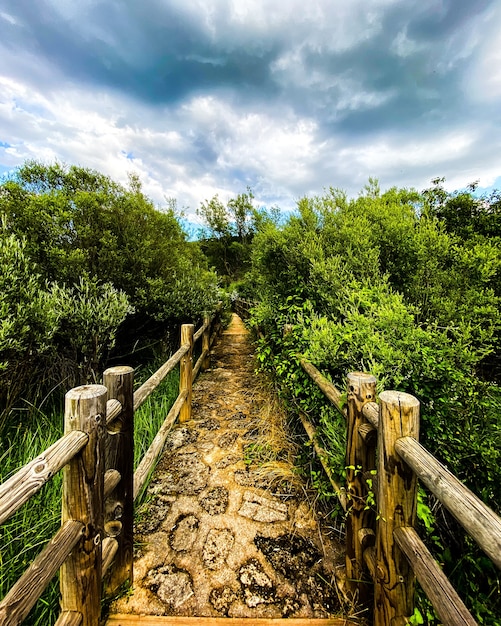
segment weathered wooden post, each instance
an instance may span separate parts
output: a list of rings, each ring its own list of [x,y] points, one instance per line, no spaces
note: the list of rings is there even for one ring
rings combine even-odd
[[[187,392],[186,399],[180,412],[179,422],[185,422],[191,418],[192,398],[193,366],[193,346],[194,324],[183,324],[181,328],[181,346],[189,344],[189,350],[182,358],[180,362],[180,392]]]
[[[133,488],[134,466],[134,409],[133,386],[134,368],[125,366],[108,368],[103,375],[103,383],[107,387],[109,399],[116,399],[122,404],[122,409],[118,417],[109,424],[105,442],[105,471],[116,470],[120,475],[120,481],[106,499],[104,529],[107,536],[114,537],[119,544],[110,573],[106,578],[106,590],[109,595],[127,581],[133,582],[133,531],[134,499]]]
[[[65,409],[65,433],[75,430],[82,431],[88,434],[89,439],[86,447],[63,468],[62,526],[71,519],[84,523],[84,532],[81,542],[72,552],[61,568],[60,581],[62,611],[78,612],[83,616],[82,626],[95,626],[99,623],[101,600],[103,516],[104,469],[103,436],[105,429],[107,390],[103,385],[91,385],[74,388],[66,394]]]
[[[377,497],[378,517],[376,524],[376,556],[374,622],[375,626],[398,626],[406,624],[413,611],[415,576],[406,558],[395,542],[394,533],[395,528],[414,526],[417,506],[417,479],[414,473],[399,456],[395,450],[395,442],[402,437],[409,436],[418,439],[419,433],[419,401],[411,395],[395,391],[385,391],[380,394],[380,413],[378,431]]]
[[[204,317],[204,324],[206,327],[203,333],[202,338],[202,353],[205,354],[202,364],[202,369],[203,371],[207,370],[210,366],[210,339],[211,323],[211,319],[208,315]]]
[[[367,489],[364,473],[375,468],[375,440],[373,446],[367,445],[358,428],[369,424],[362,413],[363,406],[368,402],[375,402],[376,396],[376,378],[370,374],[358,372],[348,373],[347,382],[347,443],[346,456],[347,490],[346,547],[346,574],[349,588],[353,596],[363,604],[367,603],[369,589],[367,585],[367,578],[364,573],[363,549],[359,539],[359,531],[364,528],[372,528],[374,524],[374,513],[366,508]]]

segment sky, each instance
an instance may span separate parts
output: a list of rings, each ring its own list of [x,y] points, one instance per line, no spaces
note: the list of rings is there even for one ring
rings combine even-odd
[[[98,170],[125,185],[130,171],[139,174],[145,192],[160,208],[172,197],[193,221],[199,204],[217,194],[224,202],[251,187],[258,205],[290,210],[302,196],[321,194],[330,187],[340,188],[355,198],[371,177],[377,178],[383,190],[393,186],[425,189],[433,178],[444,176],[451,191],[478,180],[480,191],[501,187],[501,2],[497,0],[67,0],[0,0],[0,175],[6,175],[28,159],[78,165]]]

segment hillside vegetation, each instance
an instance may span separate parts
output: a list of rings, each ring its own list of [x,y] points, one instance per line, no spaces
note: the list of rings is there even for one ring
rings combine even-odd
[[[308,412],[321,427],[334,470],[341,478],[344,472],[344,423],[323,399],[299,367],[298,357],[306,357],[343,390],[347,372],[364,370],[377,376],[379,389],[395,389],[411,393],[421,400],[421,442],[492,508],[500,513],[501,491],[499,476],[501,457],[501,391],[498,383],[501,370],[500,336],[501,328],[501,198],[498,192],[480,200],[473,195],[473,187],[464,192],[446,193],[439,178],[424,192],[395,188],[382,192],[372,179],[357,199],[350,199],[338,189],[331,189],[322,196],[301,198],[295,213],[281,225],[275,220],[265,220],[252,242],[252,264],[241,290],[258,302],[251,322],[265,333],[258,345],[261,365],[274,373],[291,403]],[[480,623],[498,624],[501,613],[501,590],[498,572],[489,560],[480,553],[436,501],[423,495],[418,511],[428,542]],[[420,619],[434,620],[426,605],[422,603]],[[284,336],[285,323],[293,330]]]

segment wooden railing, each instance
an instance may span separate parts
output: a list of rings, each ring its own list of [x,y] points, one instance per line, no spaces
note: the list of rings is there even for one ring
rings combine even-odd
[[[406,624],[414,611],[414,590],[416,577],[445,626],[473,626],[476,622],[415,530],[418,479],[422,482],[449,511],[497,567],[501,569],[501,519],[419,443],[419,401],[411,395],[396,391],[383,391],[376,402],[376,378],[370,374],[358,372],[347,374],[346,405],[342,402],[343,394],[310,363],[302,359],[299,364],[326,397],[347,420],[346,472],[347,476],[346,489],[335,481],[327,463],[328,452],[321,447],[316,437],[316,428],[301,414],[303,425],[346,513],[346,570],[350,593],[364,605],[373,594],[373,614],[375,626]],[[236,301],[233,308],[245,319],[254,303]]]
[[[113,367],[104,372],[103,385],[91,385],[74,388],[65,395],[64,436],[0,486],[0,525],[12,516],[59,471],[63,469],[63,485],[61,527],[0,603],[0,626],[14,626],[22,623],[53,577],[60,569],[61,610],[56,626],[96,626],[99,622],[102,594],[114,591],[127,581],[132,582],[133,554],[133,502],[141,492],[161,452],[169,431],[178,417],[183,421],[190,419],[192,384],[199,371],[208,367],[210,347],[220,329],[219,314],[211,319],[207,317],[196,333],[192,324],[183,325],[181,331],[181,348],[137,390],[133,393],[133,369],[129,367]],[[134,473],[134,413],[179,362],[180,366],[180,387],[178,396],[145,455]],[[202,342],[200,358],[192,365],[194,345],[200,338]]]
[[[501,519],[464,485],[419,443],[419,401],[411,395],[396,391],[383,391],[376,404],[376,378],[369,374],[356,372],[347,375],[347,407],[341,404],[341,392],[310,363],[301,359],[301,365],[330,401],[347,419],[346,490],[333,482],[346,513],[346,569],[351,593],[363,603],[368,601],[372,589],[374,625],[405,624],[414,611],[414,590],[416,577],[442,622],[447,626],[472,625],[476,622],[415,530],[418,479],[436,496],[494,563],[501,569]],[[327,453],[318,447],[313,426],[303,416],[303,423],[321,458],[325,460]],[[369,493],[374,499],[373,507],[368,505]]]

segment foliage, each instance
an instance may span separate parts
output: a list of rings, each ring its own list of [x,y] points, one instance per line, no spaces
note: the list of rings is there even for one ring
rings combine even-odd
[[[149,334],[161,339],[180,323],[196,321],[214,310],[219,298],[218,280],[195,242],[187,242],[172,200],[160,212],[142,192],[139,179],[131,174],[127,189],[99,172],[80,167],[28,161],[0,184],[1,253],[0,334],[0,416],[0,430],[12,407],[22,397],[32,403],[63,379],[68,386],[92,380],[103,365],[115,341],[123,342],[122,353],[143,342]],[[127,332],[120,332],[125,320]]]
[[[358,198],[349,200],[344,193],[332,188],[322,197],[302,198],[285,225],[266,221],[253,238],[252,267],[247,279],[260,303],[253,311],[253,325],[263,333],[258,343],[258,358],[265,368],[274,370],[289,398],[316,421],[337,465],[333,471],[342,476],[344,438],[334,433],[343,426],[334,415],[325,414],[324,400],[315,393],[298,366],[298,356],[308,359],[343,389],[348,371],[369,371],[377,376],[379,389],[397,389],[411,393],[421,400],[421,442],[491,507],[501,502],[499,475],[501,452],[499,447],[501,391],[495,374],[499,369],[501,249],[496,227],[500,194],[493,194],[490,200],[476,200],[471,193],[449,194],[437,186],[420,194],[414,190],[391,189],[383,193],[372,179]],[[498,600],[485,589],[500,588],[492,569],[483,567],[483,577],[476,578],[472,587],[445,557],[452,546],[460,545],[460,553],[473,558],[472,548],[456,527],[437,519],[434,527],[425,501],[419,508],[428,540],[480,622],[491,624]],[[461,218],[453,219],[461,208]]]
[[[265,214],[255,209],[253,202],[254,196],[251,189],[247,187],[247,192],[239,194],[235,198],[230,198],[225,206],[219,198],[217,194],[210,200],[203,201],[197,213],[203,221],[204,227],[200,232],[202,249],[208,260],[210,265],[215,268],[221,277],[226,277],[225,282],[228,283],[238,278],[247,269],[250,259],[251,242],[255,229],[255,221],[266,219]]]
[[[150,297],[150,291],[157,292],[160,283],[166,291],[174,291],[179,285],[178,276],[192,267],[190,278],[194,285],[202,290],[210,280],[214,286],[218,283],[215,275],[207,272],[206,261],[195,244],[187,242],[171,201],[163,211],[156,210],[150,200],[142,193],[140,181],[134,175],[130,176],[129,187],[125,188],[99,172],[76,166],[46,165],[35,162],[28,162],[0,187],[0,208],[7,232],[26,236],[27,254],[38,267],[44,278],[62,285],[74,285],[82,274],[112,284],[115,288],[126,293],[137,314],[171,321],[178,314],[163,303],[155,309],[158,298]],[[203,314],[203,307],[194,314]],[[202,284],[197,284],[200,275]]]

